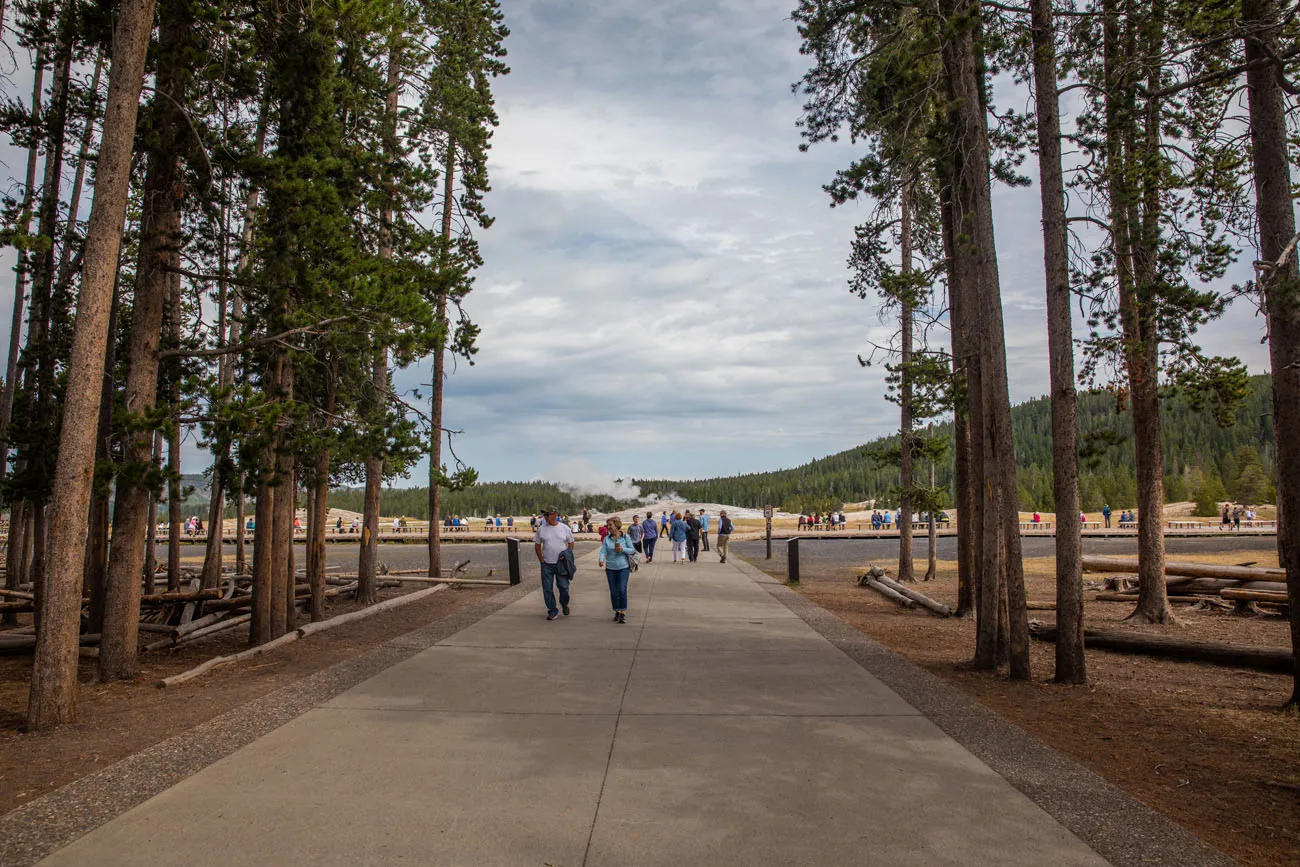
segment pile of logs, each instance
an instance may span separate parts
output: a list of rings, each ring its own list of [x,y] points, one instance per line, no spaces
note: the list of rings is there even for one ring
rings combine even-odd
[[[883,567],[872,565],[858,580],[858,585],[867,587],[876,591],[886,598],[906,609],[912,610],[919,605],[926,610],[941,617],[950,617],[954,610],[949,606],[935,601],[926,595],[891,578]]]
[[[188,645],[226,634],[248,623],[251,619],[252,593],[252,576],[227,573],[222,576],[219,588],[200,589],[198,575],[187,570],[188,587],[182,590],[160,593],[147,593],[141,597],[139,629],[141,633],[158,637],[143,646],[143,651],[150,652]],[[492,580],[493,569],[484,576],[469,576],[470,560],[463,560],[437,578],[427,577],[427,570],[390,570],[381,564],[380,573],[386,577],[377,584],[379,588],[399,587],[406,582],[436,585],[467,584],[510,584],[505,580]],[[36,628],[28,625],[0,632],[0,653],[30,653],[36,644]],[[359,585],[356,573],[339,573],[329,569],[324,596],[328,599],[355,596]],[[27,589],[0,589],[0,612],[31,613],[34,609],[34,594]],[[310,583],[296,583],[294,604],[298,610],[305,609],[310,599]],[[99,634],[81,635],[84,655],[98,655]],[[305,582],[305,572],[299,572],[299,582]]]
[[[1197,603],[1217,597],[1234,603],[1239,609],[1264,610],[1272,606],[1280,606],[1285,610],[1287,599],[1284,570],[1249,566],[1233,566],[1170,561],[1165,563],[1166,583],[1171,602]],[[1138,572],[1137,559],[1100,556],[1083,556],[1082,561],[1084,571],[1130,575]],[[1118,589],[1098,594],[1095,599],[1099,601],[1134,602],[1137,597],[1137,588],[1127,579],[1121,577]]]

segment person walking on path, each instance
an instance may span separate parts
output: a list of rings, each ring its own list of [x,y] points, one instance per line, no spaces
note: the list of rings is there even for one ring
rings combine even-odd
[[[700,548],[701,522],[688,510],[685,515],[684,520],[686,524],[686,550],[688,561],[694,564],[697,560]]]
[[[669,538],[672,545],[674,563],[685,562],[686,554],[687,526],[680,513],[674,512],[669,528]]]
[[[1107,529],[1111,528],[1111,524],[1112,508],[1107,504],[1103,504],[1102,514],[1104,521],[1104,525]]]
[[[671,520],[668,512],[665,511],[661,513],[659,532],[660,536],[668,537],[670,534]]]
[[[659,534],[652,513],[648,513],[641,526],[642,532],[642,549],[647,563],[653,562],[654,553]]]
[[[700,538],[703,551],[710,551],[708,535],[710,527],[711,518],[704,509],[701,509],[698,518],[701,527],[700,532]]]
[[[556,508],[548,506],[543,509],[543,522],[538,528],[534,536],[535,551],[539,561],[544,602],[547,609],[547,620],[556,620],[561,609],[566,616],[570,613],[570,583],[574,570],[572,553],[575,541],[572,530],[565,524],[559,522]],[[556,603],[555,590],[558,586],[559,594],[559,608]]]
[[[631,565],[629,555],[634,550],[630,536],[624,532],[621,520],[617,517],[610,517],[606,523],[608,532],[602,542],[599,554],[599,562],[605,569],[610,592],[611,603],[614,613],[614,623],[626,623],[627,596]]]
[[[633,544],[635,550],[639,553],[643,553],[643,549],[642,540],[644,531],[639,521],[639,515],[633,515],[626,531]]]
[[[722,563],[726,562],[729,538],[734,529],[734,525],[725,510],[720,510],[719,525],[716,538],[716,549]]]

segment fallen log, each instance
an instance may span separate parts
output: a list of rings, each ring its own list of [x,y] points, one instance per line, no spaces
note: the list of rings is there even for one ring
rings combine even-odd
[[[863,586],[869,587],[879,593],[887,599],[898,604],[902,607],[910,610],[914,608],[916,604],[914,601],[881,583],[876,578],[869,578],[862,582]]]
[[[1093,599],[1097,601],[1136,603],[1139,593],[1135,592],[1108,592],[1098,593]],[[1205,595],[1170,595],[1166,597],[1170,603],[1191,604],[1200,602],[1207,598]]]
[[[195,602],[201,600],[213,600],[221,597],[222,591],[216,587],[202,590],[186,592],[171,592],[141,596],[141,604],[163,604],[183,602]]]
[[[1055,601],[1037,601],[1031,600],[1026,603],[1027,610],[1042,610],[1055,611],[1057,606]]]
[[[1178,576],[1194,578],[1229,579],[1240,581],[1261,581],[1284,582],[1286,577],[1284,569],[1211,564],[1175,561],[1166,561],[1165,566],[1165,576]],[[1081,558],[1084,572],[1115,572],[1133,574],[1138,573],[1138,561],[1134,558],[1088,555]]]
[[[1201,642],[1126,631],[1084,629],[1084,649],[1100,649],[1178,659],[1244,667],[1270,672],[1289,673],[1293,671],[1294,659],[1290,649],[1214,642]],[[1055,642],[1058,629],[1031,623],[1031,636],[1041,640]]]
[[[420,600],[436,592],[446,589],[446,585],[440,585],[375,604],[361,610],[316,623],[307,624],[265,644],[228,656],[214,658],[191,670],[159,681],[159,688],[177,686],[202,675],[220,666],[250,658],[319,632]]]
[[[34,594],[32,593],[16,590],[0,589],[0,596],[24,600],[34,600]]]
[[[1238,588],[1224,588],[1219,595],[1226,599],[1237,601],[1266,602],[1285,605],[1289,602],[1286,591],[1262,590]]]
[[[492,585],[510,586],[509,580],[491,579],[487,577],[477,578],[453,578],[447,577],[431,578],[427,576],[399,576],[394,583],[461,584]],[[486,575],[490,576],[493,572],[489,571]]]
[[[948,605],[939,603],[922,593],[912,588],[908,587],[885,575],[880,575],[873,580],[904,596],[938,616],[947,617],[952,615],[953,609]]]

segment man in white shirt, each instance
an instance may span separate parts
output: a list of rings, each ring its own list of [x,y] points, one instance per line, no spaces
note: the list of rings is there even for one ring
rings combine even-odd
[[[570,564],[575,540],[572,530],[564,523],[559,522],[556,508],[548,506],[543,509],[543,521],[538,527],[534,537],[535,551],[539,561],[543,596],[547,611],[547,620],[555,620],[562,609],[564,615],[569,615],[571,571],[560,565],[561,558],[568,558]],[[559,588],[559,608],[556,604],[555,587]]]

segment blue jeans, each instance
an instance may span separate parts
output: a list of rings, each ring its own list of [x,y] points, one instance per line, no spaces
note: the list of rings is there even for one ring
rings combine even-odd
[[[642,544],[645,558],[649,561],[653,559],[655,545],[657,541],[657,537],[652,538],[643,538]]]
[[[616,569],[606,568],[606,573],[610,591],[612,609],[616,612],[624,611],[628,608],[627,594],[630,572],[630,568]]]
[[[559,592],[559,606],[567,606],[570,600],[570,577],[559,574],[557,564],[550,564],[543,562],[541,566],[541,581],[544,600],[548,613],[555,614],[559,611],[556,602],[554,587],[558,586]]]

